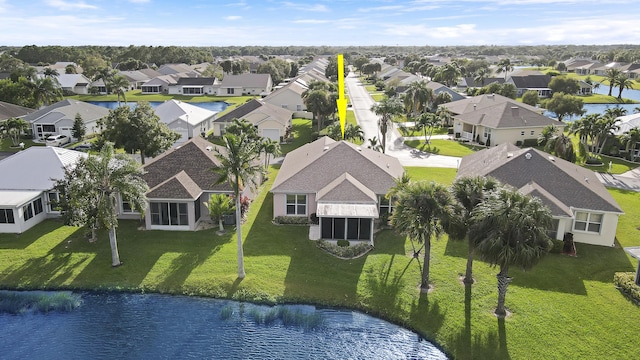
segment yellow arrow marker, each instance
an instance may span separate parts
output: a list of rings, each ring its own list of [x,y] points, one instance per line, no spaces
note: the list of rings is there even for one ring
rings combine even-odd
[[[344,78],[344,63],[343,54],[338,54],[337,58],[338,76],[338,93],[337,106],[341,129],[342,137],[344,139],[345,128],[346,124],[346,118],[347,100],[345,99]]]

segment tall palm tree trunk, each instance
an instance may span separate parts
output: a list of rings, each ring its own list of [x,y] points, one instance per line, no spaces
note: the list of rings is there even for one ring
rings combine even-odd
[[[506,294],[508,286],[512,279],[508,275],[508,266],[500,266],[500,272],[496,275],[498,283],[498,303],[495,312],[496,316],[502,317],[506,316],[505,301]]]
[[[245,278],[246,275],[244,267],[243,250],[242,240],[241,225],[241,208],[240,193],[238,192],[235,197],[236,207],[236,221],[237,243],[238,270],[238,278],[241,279]]]
[[[119,256],[117,244],[116,233],[116,228],[112,226],[108,231],[112,256],[112,266],[115,267],[121,265],[121,262]]]
[[[431,243],[430,239],[425,241],[424,252],[424,259],[422,273],[422,278],[420,288],[420,292],[428,292],[429,288],[430,266],[430,257]]]
[[[463,281],[466,284],[473,284],[474,280],[472,274],[473,258],[474,248],[474,244],[473,242],[470,238],[468,241],[468,255],[467,259],[465,277]]]

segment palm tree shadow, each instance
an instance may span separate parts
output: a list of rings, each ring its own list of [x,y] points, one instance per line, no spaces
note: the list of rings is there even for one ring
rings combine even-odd
[[[473,335],[471,324],[472,284],[465,284],[465,326],[456,334],[450,342],[452,344],[451,348],[457,351],[452,355],[457,359],[475,359],[479,358],[488,359],[511,359],[508,352],[504,319],[498,319],[498,329],[497,333],[493,331],[484,336],[480,334]]]

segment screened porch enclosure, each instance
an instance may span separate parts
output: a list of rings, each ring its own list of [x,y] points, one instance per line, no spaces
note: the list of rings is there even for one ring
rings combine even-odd
[[[319,218],[321,230],[321,239],[342,240],[360,240],[371,241],[372,239],[373,227],[373,219],[367,218],[352,218],[330,217],[323,217]]]

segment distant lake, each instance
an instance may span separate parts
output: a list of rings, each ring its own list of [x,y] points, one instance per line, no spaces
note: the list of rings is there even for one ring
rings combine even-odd
[[[627,115],[633,114],[635,108],[640,106],[640,104],[584,104],[582,108],[586,111],[585,115],[590,114],[604,114],[607,109],[612,108],[622,108],[627,110]],[[571,122],[577,120],[581,118],[581,116],[574,116],[570,117],[566,117],[562,120],[566,122]],[[544,115],[549,117],[556,118],[558,117],[554,113],[549,111],[545,111]]]
[[[625,88],[622,93],[622,98],[630,99],[636,101],[640,101],[640,90],[630,89]],[[609,89],[609,85],[607,85],[600,83],[599,87],[593,91],[594,93],[608,95]],[[617,97],[619,92],[619,87],[614,86],[612,90],[612,96]],[[636,106],[640,106],[640,104],[636,104]]]
[[[212,102],[189,102],[189,104],[201,107],[215,112],[219,112],[225,110],[229,105],[228,103],[221,101],[216,101]],[[110,109],[115,109],[119,106],[117,101],[88,101],[88,103],[104,107]],[[121,102],[121,105],[127,105],[133,108],[137,107],[137,102]],[[152,108],[155,108],[164,102],[158,101],[153,102],[148,102]]]
[[[444,353],[415,333],[396,325],[358,312],[303,305],[285,305],[272,307],[239,302],[193,297],[150,294],[82,294],[83,304],[70,312],[30,313],[19,315],[0,314],[0,358],[7,359],[320,359],[447,359]],[[286,311],[289,320],[267,321],[267,316],[278,311]]]

